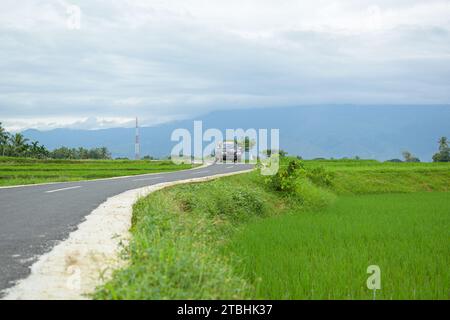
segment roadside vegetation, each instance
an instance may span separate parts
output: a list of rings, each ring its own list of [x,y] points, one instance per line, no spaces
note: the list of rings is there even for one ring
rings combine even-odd
[[[0,121],[0,157],[22,157],[40,159],[111,159],[111,154],[106,147],[101,147],[88,149],[80,147],[81,148],[73,148],[61,147],[51,151],[37,141],[31,141],[20,133],[11,134],[4,129]]]
[[[70,160],[40,159],[9,157],[0,157],[0,186],[6,186],[52,182],[61,182],[104,178],[133,175],[164,172],[188,169],[193,166],[189,164],[183,165],[175,165],[170,160],[162,161],[149,161],[143,160],[139,161],[121,160]]]
[[[134,208],[131,243],[123,249],[124,258],[128,260],[128,266],[113,273],[113,277],[94,294],[95,299],[231,299],[237,298],[298,299],[371,299],[373,293],[366,288],[366,270],[369,265],[379,265],[382,271],[382,290],[377,293],[379,299],[449,299],[450,266],[448,231],[450,227],[450,163],[385,163],[363,160],[336,160],[302,161],[292,158],[283,158],[281,171],[272,178],[262,177],[257,171],[209,182],[176,186],[156,192],[138,201]]]
[[[36,141],[30,141],[20,133],[11,134],[4,129],[0,122],[0,186],[7,186],[53,182],[62,182],[95,179],[173,171],[187,169],[194,166],[188,164],[176,165],[170,160],[155,161],[152,157],[146,156],[140,161],[131,161],[127,159],[111,159],[111,154],[107,148],[101,147],[88,149],[80,147],[76,148],[59,147],[51,151]]]

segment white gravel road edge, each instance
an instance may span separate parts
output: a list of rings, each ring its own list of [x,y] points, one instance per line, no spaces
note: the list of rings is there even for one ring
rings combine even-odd
[[[131,226],[132,206],[138,199],[158,190],[171,186],[186,183],[207,181],[226,176],[245,173],[253,170],[253,169],[243,171],[157,184],[127,191],[116,196],[110,198],[89,214],[83,222],[79,224],[78,228],[70,234],[68,238],[58,244],[49,252],[43,255],[31,266],[31,274],[26,278],[20,281],[13,287],[6,290],[3,299],[8,300],[71,300],[88,299],[87,295],[94,292],[95,288],[108,279],[114,269],[124,266],[125,262],[120,259],[120,251],[130,238],[129,230]]]

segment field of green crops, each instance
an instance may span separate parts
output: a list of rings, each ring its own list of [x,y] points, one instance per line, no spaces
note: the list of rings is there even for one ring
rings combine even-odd
[[[52,182],[59,182],[83,180],[104,178],[162,172],[172,171],[186,169],[192,167],[189,165],[176,165],[169,161],[148,161],[110,160],[42,160],[23,158],[0,157],[0,186],[4,186]]]
[[[381,270],[381,290],[377,291],[376,299],[449,299],[450,281],[450,164],[381,163],[374,161],[304,161],[307,171],[321,166],[333,176],[332,184],[325,186],[317,184],[313,179],[301,177],[294,192],[289,194],[271,189],[267,177],[262,177],[257,171],[210,182],[177,186],[156,192],[136,203],[133,214],[132,240],[125,253],[129,263],[127,267],[114,273],[113,278],[98,290],[94,297],[98,299],[222,299],[249,298],[276,299],[371,299],[374,293],[366,287],[368,265],[378,265]]]
[[[374,160],[326,160],[324,161],[306,161],[305,166],[310,168],[323,167],[334,174],[334,179],[333,192],[340,194],[364,194],[418,192],[423,191],[450,191],[450,163],[392,163],[386,162],[382,163]]]
[[[253,283],[257,283],[256,297],[267,299],[372,299],[372,292],[366,288],[367,266],[378,265],[381,271],[381,281],[382,289],[377,292],[378,299],[448,299],[450,286],[450,239],[450,193],[436,193],[391,194],[354,196],[342,196],[328,209],[315,212],[291,212],[281,217],[269,218],[247,226],[234,239],[229,249],[243,259],[243,263],[236,265]]]

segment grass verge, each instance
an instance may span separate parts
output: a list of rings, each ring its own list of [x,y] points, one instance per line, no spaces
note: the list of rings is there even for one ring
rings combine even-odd
[[[274,210],[277,199],[266,195],[258,182],[256,172],[244,175],[229,177],[211,182],[176,186],[152,194],[148,197],[137,202],[133,209],[132,233],[133,237],[130,245],[125,253],[129,259],[129,266],[115,273],[113,279],[98,290],[94,297],[98,299],[232,299],[250,297],[253,288],[246,280],[235,273],[228,257],[223,256],[220,251],[223,245],[230,237],[233,232],[242,222],[251,220],[255,216],[263,216]]]

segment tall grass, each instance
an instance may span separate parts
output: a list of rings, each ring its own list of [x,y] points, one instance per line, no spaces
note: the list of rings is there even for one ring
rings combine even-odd
[[[233,231],[244,221],[249,221],[252,217],[267,215],[273,203],[263,194],[260,186],[251,184],[251,178],[244,179],[248,184],[242,184],[241,176],[202,184],[184,185],[168,189],[163,192],[157,192],[138,202],[134,208],[132,232],[133,238],[128,249],[129,266],[115,273],[113,279],[100,288],[94,297],[100,299],[232,299],[249,297],[252,287],[247,281],[234,272],[228,258],[220,254],[221,245],[229,239]]]

